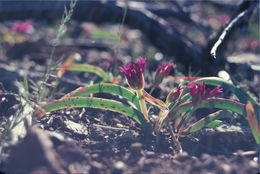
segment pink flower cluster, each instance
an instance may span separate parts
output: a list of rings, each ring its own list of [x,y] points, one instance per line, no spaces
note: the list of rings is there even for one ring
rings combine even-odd
[[[32,21],[28,20],[24,21],[17,21],[13,23],[11,30],[14,33],[27,34],[33,32],[34,28],[33,30],[33,26]]]
[[[205,86],[205,82],[201,83],[197,85],[196,84],[195,82],[189,83],[191,82],[188,82],[188,86],[190,95],[192,96],[192,100],[193,106],[197,107],[201,102],[202,100],[206,100],[208,98],[212,97],[218,93],[219,93],[223,92],[223,88],[220,88],[220,85],[216,85],[218,86],[212,90],[211,91],[208,87],[206,90]]]
[[[161,66],[159,65],[156,70],[157,73],[160,73],[164,75],[164,76],[168,76],[172,67],[173,67],[173,64],[168,64],[170,65],[163,64],[163,66]]]
[[[170,71],[173,66],[173,64],[166,65],[168,64],[163,64],[163,66],[160,66],[160,65],[157,67],[154,81],[154,85],[157,86],[161,83],[163,79],[169,75]]]
[[[126,67],[124,63],[120,68],[121,72],[123,72],[127,79],[127,81],[130,87],[136,90],[139,90],[144,88],[144,79],[143,74],[145,70],[146,59],[140,57],[140,59],[136,61],[136,64],[133,64],[129,63]]]

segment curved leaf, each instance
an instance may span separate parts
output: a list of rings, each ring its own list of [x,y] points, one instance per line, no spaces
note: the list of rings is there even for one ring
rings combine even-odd
[[[84,108],[82,107],[93,108],[102,109],[117,112],[126,115],[134,119],[135,120],[147,130],[152,130],[151,126],[146,121],[142,113],[139,111],[120,102],[108,99],[104,99],[92,97],[68,97],[70,98],[65,98],[57,100],[55,100],[45,105],[41,106],[38,110],[34,111],[33,115],[39,118],[40,117],[48,112],[49,112],[66,108]]]
[[[105,81],[109,81],[109,75],[105,72],[99,67],[93,65],[83,64],[70,64],[68,65],[64,65],[64,67],[60,69],[64,71],[66,71],[70,70],[71,71],[81,71],[94,73],[101,77]]]
[[[211,99],[203,100],[202,102],[199,106],[198,108],[210,108],[223,109],[231,111],[241,115],[245,115],[245,104],[228,99],[220,98],[209,98]],[[175,108],[172,112],[176,112],[178,113],[185,112],[189,111],[192,107],[192,103],[191,102],[187,102],[185,103],[184,103]]]
[[[205,127],[210,128],[214,128],[223,122],[220,120],[215,120],[211,122]]]
[[[101,84],[96,84],[88,86],[81,87],[64,96],[63,98],[81,96],[86,96],[90,94],[99,93],[109,93],[116,94],[125,98],[130,102],[133,103],[136,108],[140,111],[140,107],[138,98],[137,97],[133,92],[126,88],[118,85],[106,83],[99,83]]]
[[[259,144],[260,146],[260,131],[258,121],[256,117],[255,111],[253,106],[251,102],[249,100],[246,105],[246,109],[248,121],[250,127],[253,135],[258,145]]]
[[[214,113],[210,114],[207,116],[201,119],[194,123],[184,130],[179,133],[180,135],[184,135],[192,133],[198,131],[203,128],[207,126],[208,126],[214,122],[212,121],[215,121],[222,118],[227,117],[227,111],[224,111],[220,110]],[[217,126],[215,125],[220,123],[220,122],[215,123],[215,124],[210,126]]]

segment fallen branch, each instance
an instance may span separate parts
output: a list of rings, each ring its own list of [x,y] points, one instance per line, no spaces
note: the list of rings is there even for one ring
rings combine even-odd
[[[256,6],[257,8],[257,6],[259,2],[260,1],[256,1],[255,3],[251,5],[248,9],[246,9],[240,13],[228,24],[226,28],[225,27],[222,33],[218,39],[217,41],[212,48],[210,53],[211,53],[212,56],[216,59],[217,54],[217,50],[219,47],[223,42],[232,29],[236,24],[237,26],[239,22],[247,15],[253,11]]]

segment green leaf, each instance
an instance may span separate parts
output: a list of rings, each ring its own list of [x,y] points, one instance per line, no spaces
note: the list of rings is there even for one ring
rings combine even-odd
[[[235,101],[229,99],[219,98],[209,98],[211,99],[203,100],[199,107],[200,108],[210,108],[223,109],[234,112],[241,115],[245,115],[245,104]]]
[[[223,112],[221,109],[220,111],[218,111],[214,113],[210,114],[207,116],[199,120],[193,124],[191,125],[187,128],[179,133],[180,135],[184,135],[196,132],[197,131],[198,131],[203,128],[210,125],[211,126],[216,126],[214,125],[219,124],[219,122],[215,122],[213,125],[213,121],[217,121],[215,120],[220,119],[228,116],[226,116],[227,111]]]
[[[220,78],[216,77],[207,77],[203,78],[196,80],[196,83],[200,83],[204,81],[205,81],[205,84],[210,85],[216,86],[219,85],[225,89],[228,89],[234,93],[242,103],[246,103],[249,99],[252,103],[256,104],[260,104],[257,101],[252,98],[252,97],[242,90],[236,87],[232,84],[231,83],[224,80]]]
[[[198,108],[212,108],[228,110],[236,113],[241,115],[245,115],[245,104],[235,101],[229,99],[221,98],[209,98],[211,99],[203,100],[202,102],[199,106]],[[192,104],[191,102],[187,102],[178,106],[174,109],[171,111],[174,112],[180,113],[190,111],[188,110],[192,109]]]
[[[209,98],[211,99],[203,100],[202,102],[197,109],[200,108],[213,108],[226,110],[231,111],[237,113],[241,115],[245,115],[245,105],[239,102],[233,101],[229,99],[219,98]],[[185,113],[192,110],[193,106],[191,101],[190,101],[179,105],[169,112],[169,115],[173,115],[175,116],[182,117],[177,119],[183,119],[183,115],[184,116],[187,114],[182,114],[180,113]]]
[[[107,83],[98,83],[100,84],[96,84],[88,86],[81,87],[64,96],[63,98],[70,97],[82,96],[86,96],[90,94],[99,93],[108,93],[115,94],[121,96],[125,98],[130,102],[140,111],[140,107],[138,98],[137,97],[133,92],[126,88],[118,85]]]
[[[210,128],[214,128],[223,122],[220,120],[215,120],[213,121],[206,126],[206,127]]]
[[[48,112],[49,112],[66,108],[84,108],[82,107],[93,108],[102,109],[117,112],[126,115],[134,119],[135,120],[147,130],[152,130],[151,125],[147,123],[145,119],[143,114],[139,111],[120,102],[109,99],[104,99],[92,97],[68,97],[70,98],[65,98],[57,100],[52,101],[45,105],[41,106],[38,110],[34,111],[33,115],[39,118],[40,117]]]
[[[188,93],[184,95],[179,102],[173,103],[168,103],[168,107],[170,111],[174,110],[175,108],[181,104],[183,104],[191,98],[191,95]]]
[[[251,129],[253,135],[258,145],[259,144],[260,146],[260,132],[259,127],[258,120],[256,116],[254,107],[250,101],[248,101],[246,105],[246,111],[249,125]]]
[[[178,106],[181,104],[182,104],[187,101],[191,97],[190,94],[187,94],[183,95],[181,99],[179,99],[181,100],[174,103],[166,103],[166,105],[169,109],[167,111],[165,110],[160,112],[160,113],[158,117],[155,128],[156,132],[159,132],[161,128],[162,128],[164,124],[164,120],[169,116],[168,114]]]
[[[92,65],[84,64],[71,64],[63,67],[64,71],[70,70],[71,71],[81,71],[94,73],[101,77],[104,81],[109,81],[109,75],[100,68],[96,66]]]

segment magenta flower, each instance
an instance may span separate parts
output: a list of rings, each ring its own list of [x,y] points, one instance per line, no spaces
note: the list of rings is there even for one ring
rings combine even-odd
[[[121,72],[123,72],[125,75],[127,79],[127,81],[130,87],[136,90],[139,90],[144,88],[144,78],[143,74],[145,70],[146,59],[140,57],[140,59],[136,61],[136,64],[133,64],[129,63],[126,67],[124,62],[120,68]]]
[[[24,21],[17,21],[13,23],[11,30],[13,33],[17,33],[26,34],[33,32],[34,28],[33,30],[33,26],[32,21],[28,20]]]
[[[154,82],[154,85],[157,86],[161,83],[163,79],[169,75],[170,71],[173,66],[173,64],[168,64],[170,65],[163,64],[163,66],[161,66],[159,65],[156,70]]]
[[[206,90],[205,86],[205,82],[198,84],[198,87],[195,82],[189,83],[188,81],[188,86],[190,94],[192,97],[192,103],[194,107],[198,107],[202,100],[206,100],[206,99],[214,96],[215,94],[223,92],[223,88],[220,88],[220,85],[216,85],[218,86],[212,90],[211,91],[208,87]]]

